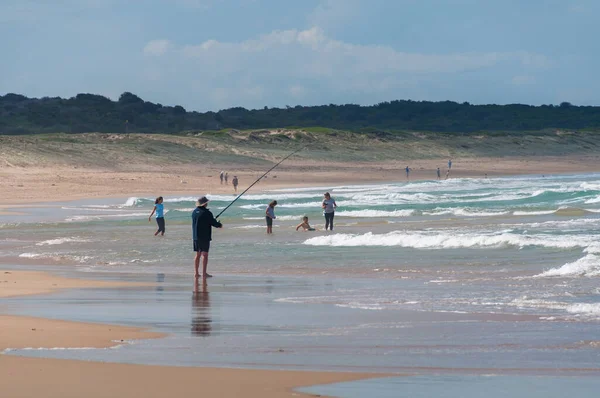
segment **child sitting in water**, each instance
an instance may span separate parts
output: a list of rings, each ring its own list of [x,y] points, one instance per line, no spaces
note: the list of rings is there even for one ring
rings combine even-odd
[[[296,231],[298,231],[302,226],[303,230],[304,231],[315,231],[315,228],[313,228],[309,225],[307,216],[304,216],[301,223],[296,227]]]

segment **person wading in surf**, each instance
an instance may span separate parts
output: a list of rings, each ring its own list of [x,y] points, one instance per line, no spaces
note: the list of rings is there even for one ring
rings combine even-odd
[[[160,232],[163,237],[165,232],[164,208],[163,201],[163,197],[161,196],[156,198],[154,207],[148,219],[149,223],[151,221],[151,217],[155,214],[158,228],[154,235],[157,236]]]
[[[194,262],[195,272],[195,277],[200,278],[199,269],[200,258],[203,257],[203,268],[202,277],[207,278],[213,276],[207,273],[208,255],[212,238],[212,227],[218,228],[222,228],[222,224],[215,219],[211,211],[206,208],[209,201],[205,196],[198,200],[196,204],[197,206],[192,215],[193,248],[196,253]]]
[[[329,229],[333,231],[333,223],[335,210],[337,207],[335,200],[331,197],[329,192],[324,193],[324,199],[322,203],[322,208],[324,209],[325,225],[325,230]]]

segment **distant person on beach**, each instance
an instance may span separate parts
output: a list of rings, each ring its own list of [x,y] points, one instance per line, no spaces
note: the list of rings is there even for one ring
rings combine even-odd
[[[272,200],[274,201],[270,202],[266,209],[265,214],[266,223],[267,227],[267,234],[272,234],[273,222],[273,220],[277,218],[276,217],[274,211],[276,204],[277,206],[277,200]]]
[[[408,181],[409,178],[409,174],[411,170],[408,165],[407,167],[406,165],[405,171],[406,173],[406,177]]]
[[[333,225],[335,210],[337,207],[335,200],[331,196],[329,192],[324,193],[324,199],[322,203],[322,208],[324,209],[325,225],[325,230],[329,229],[333,231]]]
[[[239,183],[238,178],[237,176],[234,176],[232,180],[233,188],[234,186],[234,191],[237,192],[237,187]]]
[[[226,172],[224,178],[226,184],[228,184],[228,172]]]
[[[158,227],[157,231],[155,232],[154,236],[157,236],[160,232],[163,237],[165,232],[164,208],[163,201],[163,197],[161,196],[156,198],[154,207],[148,219],[150,223],[153,214],[155,214]]]
[[[222,228],[222,224],[217,220],[214,217],[211,211],[206,208],[209,201],[204,195],[196,203],[196,208],[192,213],[193,250],[196,254],[194,263],[195,271],[195,277],[200,278],[199,267],[200,258],[203,257],[203,278],[208,278],[213,276],[207,273],[208,255],[212,238],[212,227],[218,228]]]
[[[221,171],[220,174],[220,181],[221,185],[223,184],[224,176],[224,171]]]
[[[441,178],[441,172],[439,167],[437,167],[437,179],[440,180]]]
[[[448,169],[446,174],[445,179],[448,179],[449,178],[450,170],[451,169]]]
[[[297,231],[301,228],[303,228],[303,231],[315,231],[315,228],[311,227],[309,224],[308,220],[309,220],[307,216],[304,216],[301,223],[296,227],[296,231]]]
[[[452,162],[451,158],[448,162],[448,170],[450,170],[452,166]]]

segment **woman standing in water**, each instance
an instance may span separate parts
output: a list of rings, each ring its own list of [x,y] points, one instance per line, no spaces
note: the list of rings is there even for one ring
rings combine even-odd
[[[325,230],[329,229],[333,231],[333,223],[335,210],[337,207],[335,200],[331,196],[329,192],[324,193],[324,199],[322,203],[322,208],[324,209],[325,225]]]
[[[267,206],[265,214],[266,215],[267,233],[268,234],[272,234],[272,229],[273,221],[276,217],[274,211],[275,206],[276,206],[278,201],[274,200]]]
[[[156,221],[159,229],[155,232],[154,236],[157,236],[160,232],[162,237],[164,236],[165,230],[164,209],[163,202],[163,197],[159,196],[155,201],[155,205],[148,219],[150,223],[153,214],[156,214]]]

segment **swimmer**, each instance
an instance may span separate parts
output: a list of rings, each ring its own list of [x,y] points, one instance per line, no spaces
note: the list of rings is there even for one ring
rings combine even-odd
[[[297,231],[301,228],[303,228],[303,231],[315,231],[316,229],[310,226],[308,221],[308,217],[306,216],[304,216],[301,223],[296,227],[296,231]]]

